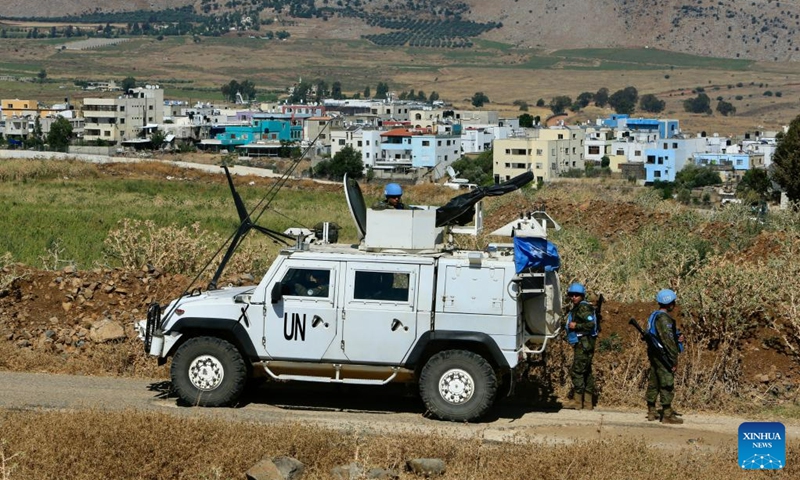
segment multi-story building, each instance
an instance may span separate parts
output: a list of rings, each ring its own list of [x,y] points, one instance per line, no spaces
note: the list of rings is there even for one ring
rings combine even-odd
[[[154,129],[163,122],[164,102],[164,91],[156,86],[149,86],[145,88],[135,88],[115,98],[85,98],[83,102],[83,115],[85,119],[84,139],[88,141],[102,140],[114,143],[120,143],[127,140],[134,140],[142,136],[142,132]]]
[[[602,126],[588,126],[585,131],[585,151],[584,160],[593,162],[599,165],[603,157],[607,157],[611,155],[611,146],[614,135],[613,128]]]
[[[493,149],[494,177],[496,182],[501,182],[528,171],[532,171],[536,181],[548,182],[557,177],[562,173],[574,169],[584,170],[584,130],[578,127],[560,126],[562,127],[526,129],[525,136],[496,140]]]
[[[381,157],[381,135],[382,131],[369,127],[357,125],[348,127],[343,129],[335,129],[331,131],[331,158],[348,145],[355,150],[361,152],[362,160],[365,168],[375,168],[375,160]]]
[[[427,169],[432,171],[432,178],[436,180],[444,176],[446,167],[460,157],[461,145],[460,126],[443,125],[432,129],[419,130],[404,128],[397,128],[381,133],[380,157],[375,159],[374,168],[401,171],[412,168],[417,169]]]

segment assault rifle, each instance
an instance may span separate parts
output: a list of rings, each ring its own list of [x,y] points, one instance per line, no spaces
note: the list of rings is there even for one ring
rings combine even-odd
[[[601,333],[602,323],[602,308],[604,301],[604,297],[602,293],[601,293],[596,301],[594,306],[595,310],[595,314],[596,328],[598,334]]]
[[[668,371],[672,371],[675,365],[670,360],[664,347],[658,339],[648,331],[644,331],[635,319],[631,318],[628,323],[635,327],[641,335],[641,339],[647,344],[648,350],[652,352],[657,360],[661,362]]]

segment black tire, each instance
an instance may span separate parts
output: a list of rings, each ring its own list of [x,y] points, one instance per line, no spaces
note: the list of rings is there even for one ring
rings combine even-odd
[[[171,378],[173,386],[181,400],[191,405],[210,407],[218,407],[231,405],[240,397],[247,380],[247,366],[238,349],[226,340],[213,337],[196,337],[188,340],[178,348],[171,365]]]
[[[481,355],[465,350],[447,350],[438,353],[430,358],[421,371],[419,384],[420,394],[428,410],[440,419],[460,422],[477,420],[490,409],[496,396],[498,383],[494,369]]]

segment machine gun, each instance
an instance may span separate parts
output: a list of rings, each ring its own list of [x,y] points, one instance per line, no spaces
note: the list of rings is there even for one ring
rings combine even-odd
[[[669,358],[665,349],[658,339],[648,331],[644,331],[635,319],[631,318],[628,323],[635,327],[640,334],[642,339],[647,345],[649,351],[653,352],[656,359],[662,363],[667,370],[672,371],[675,366]]]
[[[534,177],[532,172],[528,171],[513,178],[503,183],[487,187],[479,187],[469,192],[457,196],[453,198],[445,205],[436,209],[436,227],[456,225],[460,226],[465,225],[471,221],[475,214],[475,205],[483,198],[489,196],[500,196],[518,189],[531,182]]]

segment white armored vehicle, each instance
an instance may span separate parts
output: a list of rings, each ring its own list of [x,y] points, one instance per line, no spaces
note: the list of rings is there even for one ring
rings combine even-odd
[[[560,299],[557,251],[546,239],[546,229],[556,224],[545,214],[526,215],[501,230],[514,237],[514,243],[491,244],[483,251],[463,251],[452,248],[452,229],[475,218],[480,222],[480,197],[505,194],[531,181],[524,175],[499,186],[477,189],[454,198],[445,207],[402,210],[367,210],[357,182],[345,180],[345,192],[362,241],[357,245],[328,243],[325,235],[297,238],[295,247],[283,250],[256,286],[215,288],[222,265],[206,291],[193,290],[165,306],[151,305],[147,319],[136,324],[147,352],[163,362],[172,355],[171,382],[180,398],[191,405],[222,406],[234,404],[256,366],[276,380],[382,385],[391,382],[414,382],[429,412],[444,420],[473,421],[486,413],[499,395],[512,393],[514,370],[530,354],[543,353],[548,341],[559,333]],[[261,230],[266,229],[252,225],[227,175],[243,224]],[[234,239],[227,258],[239,239]]]

